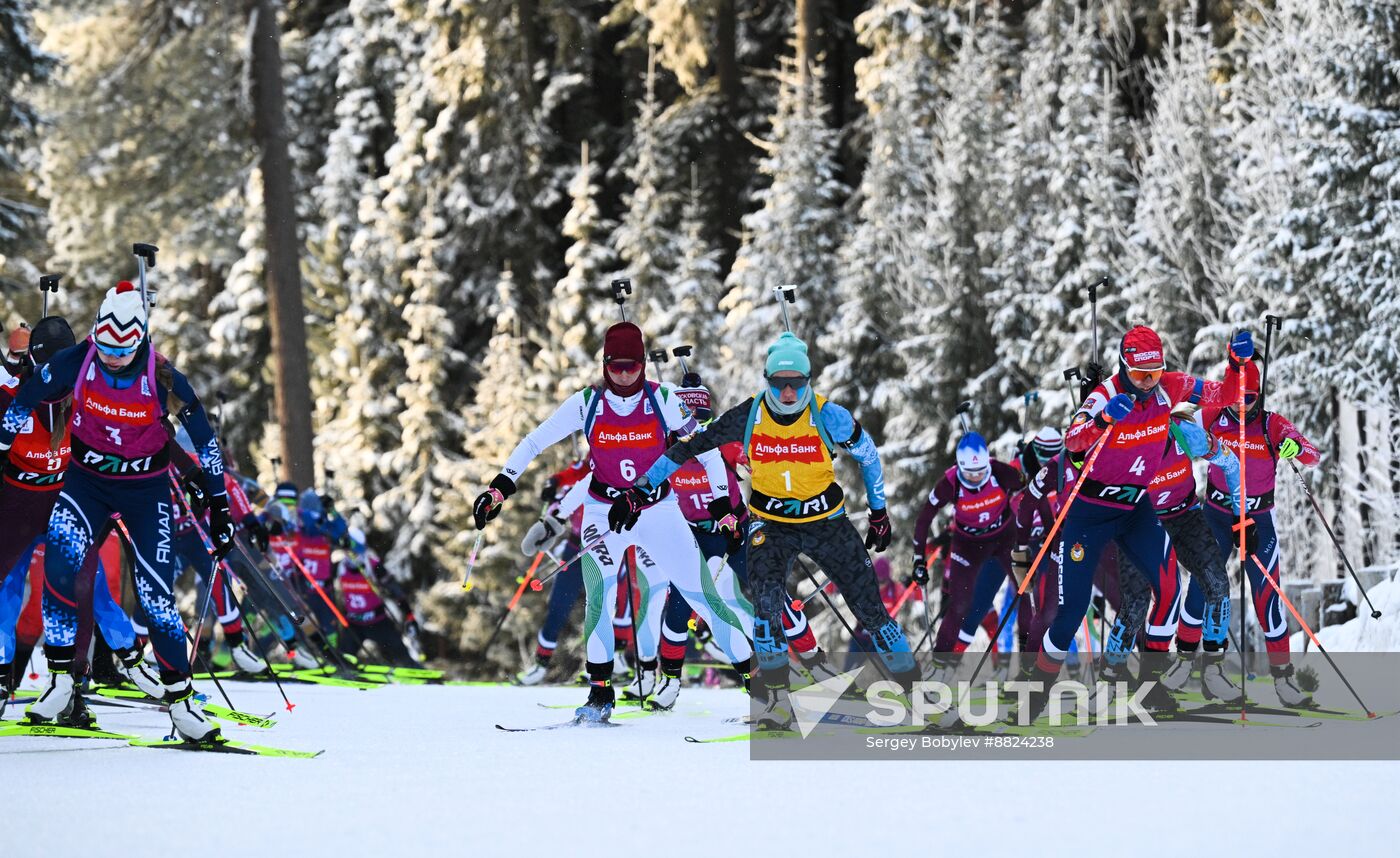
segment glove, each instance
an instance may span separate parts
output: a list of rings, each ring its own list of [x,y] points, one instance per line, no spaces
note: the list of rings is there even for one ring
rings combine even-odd
[[[1127,416],[1132,412],[1135,403],[1132,397],[1124,393],[1120,393],[1111,398],[1096,418],[1102,428],[1106,428]]]
[[[279,519],[273,518],[267,526],[267,531],[270,537],[280,537],[284,535],[285,529],[283,522]]]
[[[947,531],[945,530],[936,535],[933,541],[934,545],[945,550],[951,545],[951,531]]]
[[[557,481],[552,477],[544,483],[541,489],[539,499],[541,503],[548,504],[552,503],[556,499],[557,491]]]
[[[615,533],[620,533],[635,526],[641,511],[645,507],[649,492],[637,485],[635,485],[622,493],[613,501],[608,513],[609,527]]]
[[[566,523],[550,513],[546,513],[529,529],[521,544],[521,550],[524,555],[531,557],[551,549],[566,532]]]
[[[1278,452],[1279,459],[1292,459],[1298,456],[1301,452],[1301,445],[1295,440],[1291,438],[1285,438],[1279,447]]]
[[[269,543],[269,533],[267,529],[254,513],[245,516],[241,523],[242,528],[252,539],[261,552],[267,552]]]
[[[228,555],[234,545],[234,522],[230,513],[226,495],[220,495],[213,498],[209,506],[209,534],[214,546],[214,555],[217,560],[221,560]]]
[[[1254,346],[1251,331],[1245,330],[1236,334],[1229,343],[1229,358],[1231,365],[1237,369],[1251,360],[1254,354]]]
[[[922,587],[927,585],[929,581],[929,576],[925,558],[921,553],[916,552],[913,558],[911,573],[911,580]]]
[[[718,497],[711,501],[708,506],[709,515],[715,527],[715,532],[726,537],[726,554],[732,554],[738,550],[743,544],[744,539],[740,529],[739,519],[728,497]]]
[[[209,500],[203,484],[203,473],[194,469],[180,479],[181,487],[187,498],[192,512],[197,516],[205,512],[209,507]]]
[[[1086,374],[1080,379],[1080,403],[1086,400],[1104,377],[1104,368],[1096,362],[1090,361],[1086,367]]]
[[[879,553],[883,552],[890,544],[892,537],[892,528],[887,510],[883,509],[870,510],[868,521],[868,529],[865,541],[865,547]]]
[[[319,497],[324,511],[328,516],[335,513],[334,500],[329,494],[322,494]]]
[[[1024,581],[1030,570],[1030,564],[1027,548],[1017,548],[1011,552],[1012,572],[1013,576],[1019,586]]]
[[[473,507],[473,516],[475,525],[478,530],[484,529],[486,524],[498,516],[504,503],[515,491],[516,487],[514,482],[503,474],[499,474],[492,480],[488,489],[476,498]]]
[[[698,372],[691,371],[684,374],[681,382],[681,386],[687,388],[694,388],[702,386],[702,379]]]
[[[1253,518],[1246,518],[1244,524],[1245,529],[1244,534],[1245,550],[1247,555],[1257,555],[1259,549],[1257,526]],[[1231,528],[1233,532],[1239,533],[1240,525],[1237,520]]]

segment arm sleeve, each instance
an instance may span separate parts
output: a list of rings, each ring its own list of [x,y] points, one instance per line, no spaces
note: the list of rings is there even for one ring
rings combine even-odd
[[[866,491],[868,507],[872,510],[885,509],[886,501],[882,467],[876,445],[846,408],[828,401],[821,409],[822,419],[830,438],[850,455],[859,465]]]
[[[716,449],[727,443],[742,441],[752,400],[750,398],[731,409],[711,424],[707,429],[673,445],[651,467],[644,476],[649,485],[656,486],[671,476],[684,462],[699,455]],[[705,467],[709,475],[709,465]]]
[[[73,389],[85,352],[77,346],[56,354],[53,360],[38,369],[19,388],[0,422],[0,450],[8,449],[13,443],[15,437],[23,427],[39,402],[57,399]]]
[[[939,511],[952,500],[955,490],[946,477],[940,477],[934,488],[929,494],[915,524],[913,543],[916,555],[923,558],[925,552],[928,533]]]
[[[221,448],[210,424],[205,410],[186,377],[172,366],[172,394],[185,404],[177,417],[188,433],[196,451],[210,497],[227,497],[223,479],[224,467]]]
[[[1173,403],[1179,403],[1193,397],[1203,407],[1222,407],[1237,404],[1239,396],[1239,370],[1231,366],[1227,369],[1222,382],[1217,382],[1200,379],[1185,373],[1164,373],[1160,383]]]
[[[997,461],[993,461],[991,466],[993,475],[1001,487],[1009,496],[1020,490],[1024,484],[1024,480],[1021,471],[1008,463]]]
[[[1103,410],[1109,399],[1106,387],[1100,383],[1084,402],[1072,418],[1071,425],[1065,436],[1065,442],[1067,449],[1073,452],[1082,452],[1089,449],[1104,432],[1093,418]]]
[[[689,439],[703,433],[690,410],[669,385],[663,385],[659,392],[662,396],[667,425],[673,427],[677,437],[683,440]],[[729,474],[719,448],[723,445],[716,445],[712,449],[696,453],[696,457],[703,465],[712,493],[717,497],[727,497],[728,491]],[[664,455],[658,461],[665,461]]]
[[[575,432],[582,431],[587,407],[586,393],[582,391],[570,397],[549,417],[519,443],[510,455],[501,472],[518,485],[520,476],[532,461],[546,449]],[[601,396],[601,391],[591,394]]]
[[[1307,467],[1314,467],[1320,460],[1320,454],[1314,445],[1308,440],[1284,416],[1274,413],[1269,413],[1269,432],[1271,445],[1276,450],[1285,438],[1290,438],[1299,444],[1301,449],[1297,459],[1300,463]]]

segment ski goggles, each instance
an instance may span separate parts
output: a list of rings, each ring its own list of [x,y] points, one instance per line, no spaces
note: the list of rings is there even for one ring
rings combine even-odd
[[[627,359],[613,359],[608,361],[606,365],[609,371],[625,374],[634,372],[640,369],[641,363],[638,361]]]
[[[1128,369],[1127,373],[1129,380],[1142,389],[1149,389],[1157,385],[1163,375],[1164,369],[1161,368],[1142,370]]]
[[[122,347],[108,346],[95,342],[94,345],[99,352],[107,356],[118,358],[125,357],[134,354],[139,347],[139,344],[128,347]]]
[[[805,376],[782,377],[778,376],[767,376],[766,379],[769,385],[776,391],[781,392],[783,389],[790,388],[795,392],[799,392],[806,388],[810,382],[809,378]]]

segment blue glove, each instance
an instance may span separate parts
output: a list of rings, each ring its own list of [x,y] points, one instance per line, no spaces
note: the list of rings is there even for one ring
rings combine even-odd
[[[1120,392],[1108,401],[1100,415],[1107,424],[1115,423],[1127,416],[1132,412],[1135,403],[1133,397]]]
[[[1252,359],[1254,352],[1254,346],[1251,332],[1246,329],[1236,334],[1229,344],[1229,355],[1233,364],[1237,366]]]

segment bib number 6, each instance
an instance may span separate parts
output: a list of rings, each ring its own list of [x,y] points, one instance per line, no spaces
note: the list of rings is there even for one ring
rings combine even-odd
[[[637,476],[634,460],[629,459],[623,459],[619,465],[622,477],[630,484],[636,480]]]

